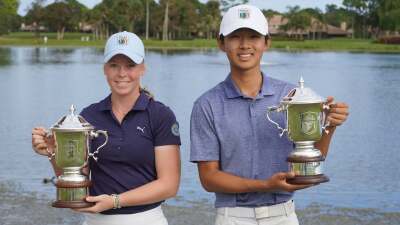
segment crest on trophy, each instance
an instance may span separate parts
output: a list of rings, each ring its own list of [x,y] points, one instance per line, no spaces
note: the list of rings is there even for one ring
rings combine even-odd
[[[317,130],[318,128],[317,126],[319,117],[318,113],[314,112],[305,112],[300,114],[300,119],[301,129],[302,133],[307,134],[311,134]]]

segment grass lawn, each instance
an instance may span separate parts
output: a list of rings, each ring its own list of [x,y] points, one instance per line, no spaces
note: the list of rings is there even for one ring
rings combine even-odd
[[[274,37],[272,40],[272,49],[297,50],[326,51],[341,51],[364,52],[396,53],[400,53],[400,45],[389,45],[376,43],[372,40],[341,38],[336,38],[320,40],[290,41],[274,40]],[[41,33],[39,37],[35,37],[33,33],[27,32],[17,32],[4,36],[0,36],[0,46],[33,46],[84,47],[104,47],[105,40],[87,41],[81,41],[81,37],[87,36],[91,39],[93,35],[82,33],[65,33],[64,40],[56,40],[56,33]],[[216,48],[217,46],[215,40],[198,39],[190,40],[182,40],[162,41],[153,39],[144,41],[146,48],[165,48],[182,49],[205,48]],[[48,37],[48,43],[44,44],[43,39],[44,35]]]

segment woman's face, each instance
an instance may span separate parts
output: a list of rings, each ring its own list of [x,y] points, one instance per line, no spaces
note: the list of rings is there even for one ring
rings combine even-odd
[[[131,95],[135,93],[135,91],[139,91],[140,79],[144,74],[145,70],[144,63],[138,64],[134,63],[131,59],[124,55],[118,54],[111,58],[104,66],[104,72],[106,76],[108,84],[109,84],[112,94],[123,97],[124,96]]]

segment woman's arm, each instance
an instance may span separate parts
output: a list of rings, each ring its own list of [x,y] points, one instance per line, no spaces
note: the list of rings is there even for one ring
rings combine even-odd
[[[157,179],[151,182],[139,187],[120,194],[119,199],[120,206],[123,207],[149,204],[162,201],[175,196],[178,190],[180,179],[180,154],[178,145],[166,145],[164,146],[159,146],[155,147],[155,161],[156,165]],[[114,208],[114,199],[111,195],[105,195],[94,196],[90,196],[86,198],[87,201],[97,203],[93,207],[75,210],[77,211],[95,213]]]
[[[149,204],[161,201],[175,196],[178,190],[180,179],[180,154],[178,145],[167,145],[165,146],[159,146],[155,147],[155,157],[156,165],[157,179],[149,183],[132,190],[128,191],[124,193],[120,194],[120,203],[122,207],[129,206]]]

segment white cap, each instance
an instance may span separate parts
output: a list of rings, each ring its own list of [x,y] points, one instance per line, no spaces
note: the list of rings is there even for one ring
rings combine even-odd
[[[248,28],[256,31],[261,34],[265,36],[268,34],[268,24],[267,20],[264,15],[259,8],[251,5],[239,5],[230,8],[223,16],[220,27],[219,35],[227,36],[234,31],[241,28]]]
[[[106,63],[114,56],[118,54],[122,54],[128,57],[137,64],[141,64],[145,56],[145,52],[143,43],[139,37],[133,33],[124,31],[117,33],[113,34],[107,41],[105,46],[104,55],[104,63]]]

